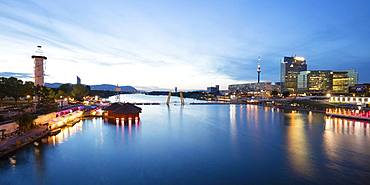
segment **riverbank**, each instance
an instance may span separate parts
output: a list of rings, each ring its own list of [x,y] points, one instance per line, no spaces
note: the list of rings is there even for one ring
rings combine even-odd
[[[15,151],[44,137],[48,135],[49,133],[47,126],[40,126],[40,127],[30,130],[23,134],[19,136],[13,137],[6,140],[0,142],[0,158],[4,157]]]
[[[42,125],[18,136],[12,137],[0,142],[0,158],[4,157],[15,151],[32,143],[48,135],[52,132],[63,127],[68,126],[72,126],[83,118],[83,111],[76,111],[66,115],[60,116],[55,118],[54,116],[42,115],[42,119],[37,120],[39,121],[34,120],[34,124],[37,125],[42,124]],[[39,124],[35,124],[36,122],[40,122]]]

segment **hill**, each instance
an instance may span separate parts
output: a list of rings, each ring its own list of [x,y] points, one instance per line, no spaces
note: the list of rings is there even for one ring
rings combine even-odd
[[[109,91],[115,91],[115,85],[107,84],[102,84],[98,85],[89,85],[91,89],[92,90]],[[135,88],[132,86],[120,86],[122,92],[129,92],[134,93],[132,92],[137,92],[136,88]],[[59,88],[60,85],[62,85],[62,83],[46,83],[45,86],[51,88]]]

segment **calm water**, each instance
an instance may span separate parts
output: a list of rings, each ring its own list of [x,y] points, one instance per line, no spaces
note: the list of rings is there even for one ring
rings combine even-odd
[[[0,161],[0,185],[21,184],[79,184],[83,185],[108,184],[274,184],[370,184],[370,124],[339,119],[330,119],[320,114],[294,113],[286,113],[273,109],[249,105],[186,105],[184,106],[141,106],[143,110],[140,123],[132,123],[124,126],[108,123],[101,119],[85,120],[70,128],[65,128],[59,135],[45,139],[39,147],[30,146],[17,152],[14,157],[16,164],[12,166],[7,158]]]

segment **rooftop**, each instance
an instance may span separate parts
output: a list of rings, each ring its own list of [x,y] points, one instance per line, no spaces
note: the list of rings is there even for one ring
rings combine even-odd
[[[136,114],[141,113],[141,108],[130,103],[114,103],[109,106],[105,108],[105,110],[110,111],[115,114]]]

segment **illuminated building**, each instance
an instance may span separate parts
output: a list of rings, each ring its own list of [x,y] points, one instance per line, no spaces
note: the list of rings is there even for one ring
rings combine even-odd
[[[48,57],[44,56],[42,49],[41,51],[41,46],[37,46],[37,49],[34,55],[32,55],[32,57],[34,60],[34,65],[35,63],[34,70],[34,81],[35,79],[34,85],[37,86],[44,86],[44,60],[48,59],[46,58]]]
[[[113,120],[120,119],[126,121],[130,120],[131,119],[135,119],[135,120],[139,119],[139,114],[140,114],[142,109],[141,108],[129,103],[114,103],[104,109],[107,112],[102,115],[106,118],[111,119],[115,119]]]
[[[319,94],[327,93],[331,92],[332,88],[332,71],[326,70],[314,70],[312,71],[302,71],[298,76],[297,84],[298,90],[298,92],[302,93]]]
[[[337,94],[345,94],[349,93],[349,88],[354,85],[357,84],[358,78],[358,74],[356,71],[352,70],[349,70],[345,71],[333,71],[333,82],[332,93]]]
[[[250,93],[263,91],[264,92],[270,92],[274,90],[278,90],[278,87],[277,87],[270,82],[262,82],[258,83],[253,83],[237,84],[229,85],[228,88],[229,92],[234,93]]]
[[[370,97],[364,97],[342,96],[331,96],[329,102],[334,103],[350,104],[357,105],[363,105],[370,104]]]
[[[307,66],[305,58],[301,57],[293,56],[295,57],[284,57],[281,63],[281,73],[282,91],[288,91],[294,93],[296,93],[298,88],[297,86],[297,82],[298,76],[301,71],[305,71],[307,70]]]

